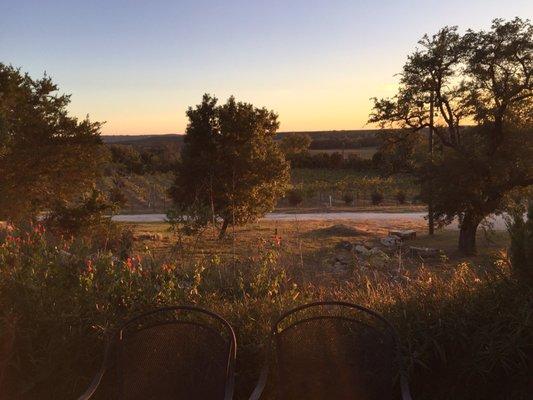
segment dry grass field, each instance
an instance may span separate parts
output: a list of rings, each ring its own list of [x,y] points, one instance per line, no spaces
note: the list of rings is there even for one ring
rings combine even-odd
[[[417,231],[417,238],[404,242],[401,251],[404,257],[402,263],[411,267],[419,266],[421,262],[420,258],[408,256],[408,246],[437,248],[443,250],[443,257],[435,259],[426,259],[422,264],[432,266],[442,265],[442,261],[460,262],[463,258],[456,252],[458,232],[450,230],[438,230],[434,236],[429,236],[424,223],[390,219],[382,221],[289,221],[264,221],[230,229],[226,238],[220,241],[215,230],[209,229],[195,236],[185,236],[180,238],[171,232],[167,223],[151,223],[129,224],[136,238],[142,238],[134,243],[137,252],[150,252],[164,257],[173,254],[180,246],[192,254],[191,260],[196,258],[223,257],[247,257],[254,254],[261,243],[269,243],[278,248],[290,264],[302,263],[303,268],[311,273],[332,271],[337,257],[345,251],[338,249],[341,243],[363,244],[369,247],[376,247],[387,253],[390,257],[387,267],[393,269],[398,267],[398,249],[390,250],[380,243],[380,239],[388,235],[391,229],[411,229]],[[472,262],[482,262],[498,253],[508,245],[508,236],[506,232],[498,231],[487,233],[480,231],[478,235],[479,252],[477,257],[468,259]],[[353,251],[343,255],[352,268],[362,260]]]

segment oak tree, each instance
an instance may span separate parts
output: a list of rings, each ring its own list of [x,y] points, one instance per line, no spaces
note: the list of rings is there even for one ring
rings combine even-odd
[[[422,185],[422,198],[433,198],[434,214],[443,225],[458,217],[460,225],[459,250],[467,255],[476,251],[476,234],[479,224],[489,215],[505,211],[507,196],[533,184],[533,76],[533,27],[529,21],[517,18],[510,21],[495,19],[489,31],[468,31],[461,36],[456,27],[446,27],[431,37],[426,35],[419,43],[421,47],[409,56],[402,72],[398,93],[391,99],[374,99],[374,108],[369,120],[382,126],[402,128],[395,133],[385,136],[386,153],[393,154],[396,165],[416,175]],[[431,125],[434,118],[435,145],[436,151],[432,157],[420,150],[421,142],[420,137],[425,135]]]

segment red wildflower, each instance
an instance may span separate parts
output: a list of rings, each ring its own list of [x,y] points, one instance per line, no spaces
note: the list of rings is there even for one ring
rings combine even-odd
[[[94,271],[93,266],[92,260],[88,259],[87,261],[86,259],[86,272],[88,273],[92,273]]]
[[[128,257],[125,262],[126,267],[130,270],[130,271],[134,269],[133,261],[132,258]]]

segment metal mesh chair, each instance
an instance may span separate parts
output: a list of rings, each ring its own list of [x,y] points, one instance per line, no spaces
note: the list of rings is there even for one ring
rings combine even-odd
[[[110,337],[102,366],[89,387],[79,400],[93,398],[131,400],[174,400],[179,399],[196,400],[228,400],[233,397],[236,344],[235,334],[229,323],[215,313],[195,307],[185,306],[163,308],[142,314],[126,322]]]
[[[381,400],[398,398],[400,393],[403,400],[411,400],[408,385],[401,363],[398,337],[393,327],[382,317],[373,311],[354,304],[339,302],[316,302],[296,308],[282,315],[273,326],[270,345],[273,351],[269,351],[271,359],[264,368],[259,381],[250,399],[255,400],[259,399],[265,387],[270,363],[275,370],[274,379],[275,392],[278,400],[293,400],[297,399],[316,400],[334,399],[339,400]]]

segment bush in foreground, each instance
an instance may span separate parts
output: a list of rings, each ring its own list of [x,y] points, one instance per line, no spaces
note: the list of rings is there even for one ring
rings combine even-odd
[[[358,269],[341,281],[302,283],[296,278],[302,275],[301,266],[281,251],[277,244],[263,240],[253,255],[225,261],[216,255],[203,259],[163,260],[149,254],[131,255],[121,260],[106,252],[87,254],[65,241],[51,243],[40,226],[26,232],[10,227],[0,240],[0,343],[8,343],[0,351],[7,367],[0,371],[2,390],[11,399],[40,399],[75,398],[85,387],[100,362],[104,333],[124,319],[140,311],[161,305],[191,303],[212,309],[227,318],[236,328],[239,343],[238,398],[246,398],[257,379],[263,358],[263,345],[271,322],[283,310],[311,300],[332,298],[359,303],[381,312],[398,327],[409,362],[413,393],[416,399],[526,399],[531,368],[533,333],[531,327],[532,289],[515,282],[503,262],[485,270],[462,264],[438,273],[423,269],[400,276]]]

